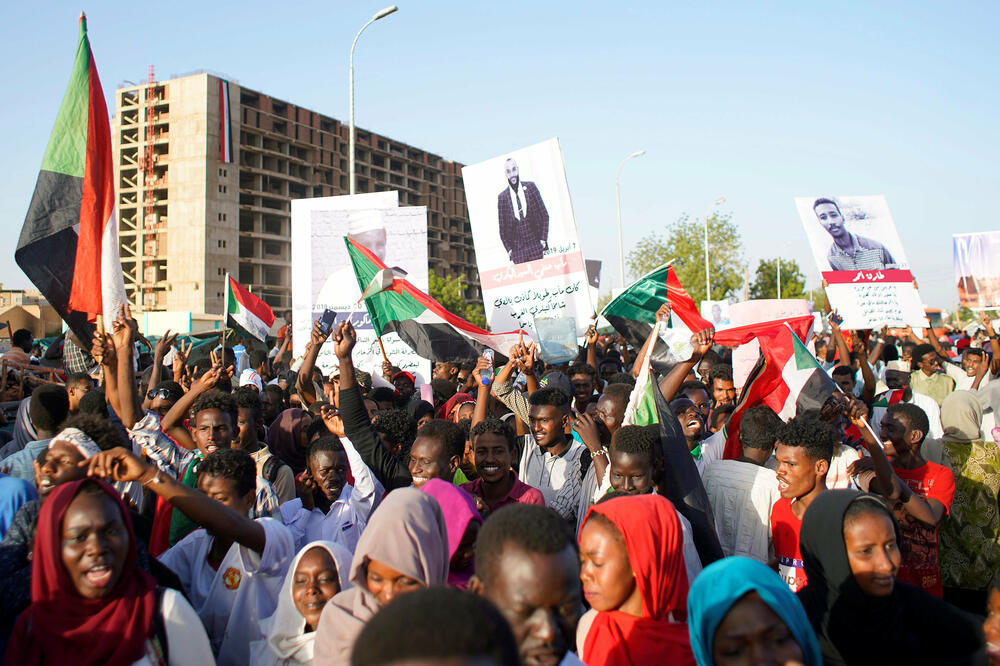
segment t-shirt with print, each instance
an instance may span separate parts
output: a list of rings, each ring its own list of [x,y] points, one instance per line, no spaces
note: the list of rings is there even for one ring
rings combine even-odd
[[[804,569],[799,540],[802,523],[801,519],[797,518],[792,511],[790,499],[780,498],[774,505],[771,512],[771,528],[774,553],[778,563],[778,574],[794,593],[806,586],[807,578]]]
[[[939,598],[944,595],[939,568],[938,545],[938,526],[929,526],[908,513],[901,502],[895,501],[893,510],[902,532],[903,542],[900,546],[902,557],[900,568],[897,576],[898,580],[914,585]],[[896,473],[914,493],[926,499],[935,499],[943,504],[947,513],[950,509],[955,490],[954,475],[948,467],[927,461],[924,465],[914,469],[904,469],[893,467]]]

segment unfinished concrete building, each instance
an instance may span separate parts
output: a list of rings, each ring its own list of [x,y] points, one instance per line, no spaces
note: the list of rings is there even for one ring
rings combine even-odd
[[[148,83],[117,89],[113,133],[116,162],[122,262],[129,299],[144,310],[218,314],[223,310],[224,276],[228,272],[279,311],[291,306],[290,203],[292,199],[348,194],[348,125],[336,119],[269,96],[203,71],[156,82],[151,71]],[[400,205],[427,205],[429,267],[440,275],[466,275],[468,286],[465,296],[471,302],[482,302],[460,165],[393,139],[357,128],[357,193],[398,190]]]

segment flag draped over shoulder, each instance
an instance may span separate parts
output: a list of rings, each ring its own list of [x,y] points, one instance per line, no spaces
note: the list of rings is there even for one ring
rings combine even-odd
[[[713,513],[698,471],[677,418],[670,409],[658,386],[657,376],[652,372],[649,360],[650,353],[648,349],[623,418],[623,425],[633,425],[642,426],[659,424],[660,444],[658,454],[662,459],[664,474],[661,490],[691,525],[693,539],[703,565],[707,565],[724,556],[715,530]],[[663,322],[657,322],[653,327],[656,332]]]
[[[520,330],[494,334],[481,329],[448,311],[432,297],[416,288],[397,271],[386,266],[375,254],[352,238],[345,236],[345,242],[365,304],[375,331],[380,336],[388,332],[394,332],[420,356],[435,361],[444,362],[469,359],[480,355],[486,347],[505,355],[522,337],[529,338],[529,333]]]
[[[15,261],[33,283],[82,341],[89,343],[93,329],[91,322],[100,313],[113,320],[119,305],[126,301],[119,253],[117,221],[114,196],[114,171],[110,125],[107,108],[87,34],[86,17],[80,16],[80,33],[72,74],[44,155],[35,188],[15,252]]]
[[[226,279],[227,285],[226,306],[227,326],[233,323],[241,327],[260,341],[264,341],[274,321],[275,316],[271,308],[262,300],[252,294],[245,288],[237,282],[227,273]]]

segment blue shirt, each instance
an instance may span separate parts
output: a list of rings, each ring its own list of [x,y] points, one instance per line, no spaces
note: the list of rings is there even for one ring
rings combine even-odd
[[[42,451],[48,448],[50,438],[28,442],[23,449],[0,461],[0,471],[10,476],[19,478],[34,485],[34,473],[33,462]]]
[[[34,485],[20,479],[2,474],[0,474],[0,537],[5,535],[18,509],[25,503],[38,497]]]

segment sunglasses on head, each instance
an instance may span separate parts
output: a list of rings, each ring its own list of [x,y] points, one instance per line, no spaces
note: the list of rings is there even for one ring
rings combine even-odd
[[[147,399],[153,400],[157,398],[170,399],[172,398],[171,392],[165,388],[164,388],[150,390],[147,394]]]

